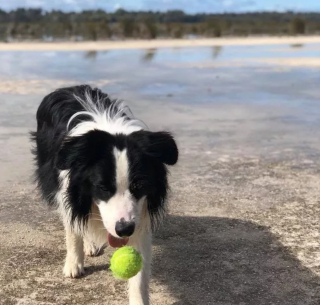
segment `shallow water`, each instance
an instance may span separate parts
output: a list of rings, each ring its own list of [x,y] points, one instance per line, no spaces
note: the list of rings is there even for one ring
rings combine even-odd
[[[12,119],[12,115],[24,126],[25,114],[33,114],[43,95],[58,87],[89,82],[100,87],[113,95],[130,101],[142,99],[170,103],[186,104],[190,106],[209,105],[257,105],[270,106],[274,105],[298,110],[297,117],[287,116],[297,122],[318,123],[320,111],[319,102],[320,94],[318,88],[320,72],[317,68],[304,68],[280,66],[264,63],[262,59],[283,58],[313,58],[320,55],[320,45],[311,44],[292,46],[288,45],[270,46],[243,46],[163,49],[137,50],[118,50],[99,52],[94,51],[86,52],[0,52],[0,89],[2,93],[0,109],[0,125],[17,125],[17,121]],[[37,97],[31,100],[31,96]]]
[[[126,100],[136,116],[144,121],[153,130],[168,130],[173,132],[177,140],[181,154],[182,173],[180,179],[188,179],[190,173],[197,173],[192,179],[202,178],[217,160],[261,160],[268,159],[271,163],[292,160],[315,166],[320,158],[320,93],[319,88],[320,72],[318,67],[293,67],[285,64],[279,65],[262,60],[277,58],[298,58],[303,59],[314,58],[320,50],[320,45],[313,44],[301,46],[280,45],[272,46],[213,47],[148,50],[128,50],[101,52],[0,52],[0,162],[1,173],[0,185],[8,185],[17,181],[29,181],[31,170],[31,158],[28,131],[35,130],[36,122],[35,116],[37,108],[44,96],[56,88],[86,83],[99,87],[114,97]]]

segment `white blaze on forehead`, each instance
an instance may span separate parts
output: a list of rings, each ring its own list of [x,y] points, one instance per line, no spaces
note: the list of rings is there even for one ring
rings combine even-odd
[[[115,160],[116,193],[106,202],[101,201],[97,204],[105,227],[110,234],[117,237],[117,234],[115,230],[116,224],[119,221],[123,219],[128,222],[134,221],[136,225],[138,225],[141,217],[142,204],[138,204],[131,194],[129,190],[129,162],[128,157],[127,150],[121,150],[114,148],[113,152]]]
[[[120,151],[116,148],[114,148],[114,152],[116,167],[116,184],[117,192],[118,194],[123,193],[127,191],[129,187],[129,167],[127,153],[126,149]]]

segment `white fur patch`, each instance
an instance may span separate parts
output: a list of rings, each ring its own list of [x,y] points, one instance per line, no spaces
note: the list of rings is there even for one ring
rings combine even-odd
[[[115,148],[114,150],[114,154],[116,166],[116,192],[114,196],[107,202],[102,201],[98,202],[98,206],[103,223],[106,228],[111,235],[117,236],[115,229],[116,223],[122,219],[128,222],[135,222],[136,226],[138,225],[141,215],[142,205],[142,200],[138,202],[131,194],[129,190],[129,164],[126,150],[120,151]]]
[[[68,129],[71,123],[78,115],[86,115],[91,117],[93,121],[84,121],[78,124],[69,132],[69,136],[79,136],[95,129],[105,131],[111,134],[127,134],[147,128],[144,123],[134,118],[128,106],[123,101],[114,101],[110,107],[105,106],[107,105],[106,100],[98,100],[94,102],[89,92],[85,92],[85,101],[78,96],[74,96],[77,101],[82,105],[85,110],[75,113],[70,119],[68,123]]]
[[[69,183],[69,170],[64,170],[59,172],[59,181],[60,185],[59,190],[56,194],[56,201],[58,204],[58,209],[64,223],[65,227],[70,227],[71,225],[71,214],[69,209],[67,209],[66,204],[66,199],[67,201],[66,194]]]
[[[122,193],[128,190],[129,188],[129,167],[127,155],[127,151],[126,150],[120,151],[118,149],[114,148],[114,153],[116,164],[116,179],[117,193]]]

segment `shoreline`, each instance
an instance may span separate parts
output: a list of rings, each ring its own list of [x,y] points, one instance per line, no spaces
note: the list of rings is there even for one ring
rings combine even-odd
[[[199,39],[168,39],[146,40],[129,40],[121,41],[75,42],[26,42],[0,43],[0,52],[5,51],[93,51],[135,49],[150,49],[165,48],[188,47],[202,47],[225,46],[238,46],[261,45],[301,44],[311,43],[320,43],[320,36],[285,36],[281,37],[243,37],[221,38]]]

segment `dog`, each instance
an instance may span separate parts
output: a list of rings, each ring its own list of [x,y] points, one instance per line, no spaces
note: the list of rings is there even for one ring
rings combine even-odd
[[[171,133],[163,131],[151,132],[142,121],[135,119],[128,106],[118,100],[111,99],[108,94],[87,85],[57,89],[44,98],[37,111],[37,130],[31,134],[34,145],[33,151],[36,162],[35,180],[43,198],[50,206],[55,206],[61,216],[65,228],[67,253],[63,272],[66,277],[76,278],[84,274],[84,254],[95,257],[108,244],[116,248],[128,245],[135,247],[143,256],[143,268],[138,274],[129,280],[129,305],[149,305],[149,287],[151,256],[151,240],[153,231],[161,221],[166,211],[166,201],[169,189],[168,182],[168,167],[177,163],[179,154],[176,142]]]

